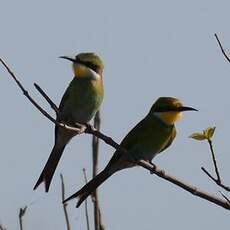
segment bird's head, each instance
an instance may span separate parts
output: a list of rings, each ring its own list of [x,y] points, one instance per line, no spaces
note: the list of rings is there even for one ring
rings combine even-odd
[[[102,74],[104,66],[102,61],[100,57],[94,53],[90,52],[84,52],[86,53],[82,53],[78,54],[75,58],[68,57],[66,56],[62,56],[59,58],[63,58],[73,62],[73,70],[76,77],[82,77],[89,76],[91,75],[96,77],[99,73],[100,76],[102,76]]]
[[[197,111],[197,110],[191,107],[183,106],[183,105],[179,99],[171,97],[161,97],[157,99],[157,100],[153,105],[150,111],[150,114],[156,116],[162,120],[165,123],[169,125],[173,125],[176,121],[182,117],[182,112],[185,111]]]

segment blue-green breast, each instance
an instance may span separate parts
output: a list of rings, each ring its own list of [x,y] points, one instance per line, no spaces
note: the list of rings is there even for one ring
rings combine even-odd
[[[82,78],[74,77],[66,91],[63,97],[59,107],[60,113],[59,119],[69,122],[75,122],[84,123],[89,122],[98,110],[102,102],[104,93],[102,79],[98,79]]]

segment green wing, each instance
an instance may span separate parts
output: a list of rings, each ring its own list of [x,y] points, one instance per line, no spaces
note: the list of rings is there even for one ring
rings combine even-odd
[[[63,112],[64,112],[63,110],[64,106],[69,99],[71,95],[71,92],[74,86],[74,84],[76,81],[76,80],[74,77],[73,79],[70,83],[65,91],[64,95],[63,96],[59,105],[59,117],[56,119],[59,120],[66,119],[62,116],[64,116]],[[74,90],[76,90],[75,88]]]
[[[133,143],[136,143],[138,140],[139,136],[135,134],[140,132],[143,128],[145,123],[144,120],[146,119],[144,119],[136,125],[125,137],[120,144],[122,147],[128,151],[131,149],[129,148],[133,146]],[[109,162],[107,166],[105,167],[111,167],[109,166],[114,164],[121,156],[123,154],[118,151],[115,151],[115,152]]]
[[[128,151],[133,148],[133,147],[136,143],[140,145],[145,147],[149,152],[149,149],[153,149],[156,148],[155,151],[160,152],[164,151],[166,148],[170,146],[174,139],[176,135],[176,131],[175,127],[169,127],[165,129],[165,132],[162,137],[155,131],[159,128],[162,128],[162,124],[157,121],[152,119],[152,118],[147,116],[132,129],[126,136],[121,143],[121,146],[125,148]],[[121,157],[121,153],[118,151],[116,151],[110,161],[108,165],[108,166],[113,164],[114,163]],[[163,139],[170,133],[170,135],[165,142],[160,139],[164,138]],[[159,141],[159,146],[158,144]]]
[[[68,99],[70,95],[70,93],[68,89],[69,88],[67,88],[63,96],[59,105],[59,110],[61,111],[62,110],[65,103]]]
[[[61,101],[59,105],[59,114],[56,119],[59,121],[62,119],[62,111],[65,103],[68,99],[70,95],[70,91],[68,90],[69,86],[65,91],[64,95],[62,97]],[[55,142],[58,134],[59,126],[56,125],[55,128]]]

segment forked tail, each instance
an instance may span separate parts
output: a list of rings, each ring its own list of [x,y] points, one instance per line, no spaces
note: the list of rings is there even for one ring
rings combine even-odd
[[[45,186],[45,191],[48,192],[53,176],[56,169],[59,161],[61,157],[65,147],[65,145],[61,146],[54,145],[54,146],[46,164],[38,180],[33,189],[35,190],[43,181]]]
[[[64,203],[74,198],[79,198],[78,202],[77,203],[77,207],[79,207],[84,200],[92,193],[97,189],[97,187],[101,185],[106,179],[110,177],[113,173],[112,173],[107,169],[105,169],[94,178],[91,180],[84,186],[78,191],[63,201],[63,203]]]

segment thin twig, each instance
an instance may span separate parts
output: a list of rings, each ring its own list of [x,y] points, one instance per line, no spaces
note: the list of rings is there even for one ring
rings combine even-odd
[[[141,166],[160,177],[178,186],[194,195],[209,201],[228,210],[230,210],[230,204],[224,199],[222,199],[205,191],[203,191],[194,186],[179,179],[169,174],[155,166],[143,160],[139,162],[136,163]],[[110,137],[109,137],[98,131],[91,126],[86,126],[80,130],[74,127],[69,126],[65,124],[61,123],[58,122],[49,115],[46,115],[48,114],[42,112],[41,109],[36,106],[36,103],[34,104],[29,97],[27,97],[39,110],[41,113],[53,122],[59,126],[71,131],[79,133],[83,133],[83,132],[94,135],[101,139],[106,143],[118,150],[123,154],[127,154],[127,151],[118,144]],[[3,64],[10,74],[12,77],[12,73],[10,70],[2,60],[1,58],[0,60]],[[21,84],[18,84],[21,89]],[[16,78],[13,79],[16,81]]]
[[[219,192],[224,198],[224,200],[225,198],[227,202],[230,203],[230,199],[220,191]]]
[[[27,208],[27,206],[23,207],[25,208],[20,208],[19,213],[19,218],[20,230],[23,230],[23,216],[25,215]]]
[[[55,111],[56,115],[58,115],[59,111],[58,107],[53,103],[53,102],[41,88],[37,83],[34,83],[35,88],[39,91],[39,92],[46,100],[50,105],[53,110]]]
[[[19,87],[22,91],[23,93],[36,108],[46,117],[50,120],[55,123],[55,119],[53,118],[43,109],[38,104],[29,94],[27,90],[25,90],[25,89],[20,82],[16,77],[14,74],[3,60],[0,57],[0,61],[9,73]]]
[[[209,146],[211,151],[212,159],[214,165],[215,171],[217,178],[216,178],[209,173],[204,167],[201,167],[201,170],[212,180],[219,186],[226,190],[226,191],[230,192],[230,187],[223,184],[222,182],[218,168],[216,159],[215,154],[213,148],[212,142],[209,138],[208,140]]]
[[[221,183],[221,180],[219,172],[217,165],[215,154],[213,149],[212,140],[208,139],[208,141],[210,148],[212,156],[212,158],[216,174],[217,178],[217,182],[220,183]]]
[[[61,185],[62,201],[64,214],[66,223],[67,230],[71,230],[69,219],[67,209],[67,203],[63,203],[63,202],[65,199],[65,188],[64,179],[62,174],[60,174],[61,181]]]
[[[221,182],[219,183],[217,179],[212,176],[204,167],[201,167],[201,170],[209,177],[219,186],[226,190],[226,191],[230,192],[230,187],[226,185],[225,185]]]
[[[207,173],[207,176],[211,178],[215,183],[217,183],[217,179],[212,176],[204,167],[201,167],[201,169],[206,175]]]
[[[100,207],[99,202],[98,191],[97,189],[92,193],[94,208],[94,218],[95,230],[103,230],[104,228],[103,224],[102,223]],[[92,140],[92,145],[93,171],[93,179],[98,173],[98,168],[99,150],[99,138],[93,135]],[[94,121],[94,125],[95,129],[100,130],[100,112],[98,111],[95,116]]]
[[[88,210],[87,199],[83,202],[85,202],[85,213],[87,226],[87,230],[90,230],[89,217]],[[85,168],[83,168],[83,172],[85,183],[86,185],[88,182]]]
[[[229,63],[230,61],[230,59],[224,50],[220,41],[217,35],[218,34],[214,34],[216,39],[218,43],[222,53],[227,60]]]

